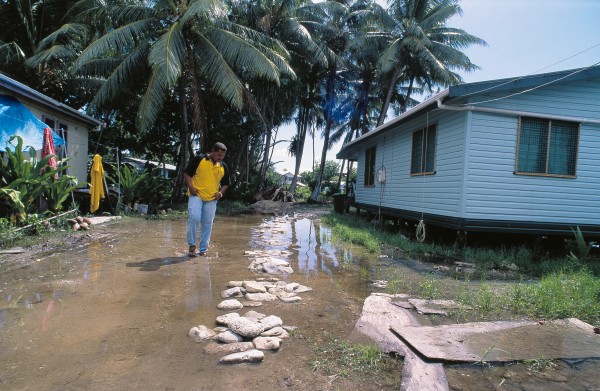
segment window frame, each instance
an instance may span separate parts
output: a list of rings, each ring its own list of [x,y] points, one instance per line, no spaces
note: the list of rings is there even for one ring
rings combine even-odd
[[[437,153],[437,143],[438,139],[437,124],[432,124],[416,130],[412,132],[411,147],[410,172],[410,176],[419,176],[436,175],[436,165],[437,161],[436,157]],[[415,171],[414,163],[415,151],[415,138],[419,132],[423,132],[421,138],[420,153],[421,159],[419,171]],[[429,149],[428,135],[431,130],[435,131],[433,142],[433,149],[431,167],[431,171],[426,171],[427,167],[427,154],[424,152]],[[425,141],[426,145],[424,149],[423,141]]]
[[[365,168],[363,182],[364,187],[375,187],[375,177],[376,155],[376,145],[373,145],[365,150]]]
[[[577,170],[581,130],[581,122],[559,120],[555,120],[531,116],[519,116],[518,123],[516,148],[515,161],[515,168],[514,175],[559,178],[564,178],[573,179],[577,178]],[[547,139],[545,148],[545,172],[539,172],[519,171],[519,161],[520,157],[521,141],[523,121],[528,119],[547,122]],[[551,150],[550,147],[552,139],[552,125],[553,121],[575,125],[576,129],[575,142],[575,148],[573,156],[573,174],[554,174],[548,172],[550,163]]]

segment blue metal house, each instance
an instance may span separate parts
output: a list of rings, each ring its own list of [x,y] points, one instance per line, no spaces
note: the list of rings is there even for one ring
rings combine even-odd
[[[336,157],[358,161],[358,174],[355,192],[355,205],[381,217],[434,225],[456,230],[460,233],[475,232],[527,233],[541,235],[572,234],[571,229],[578,225],[585,235],[600,236],[600,66],[507,79],[457,85],[437,94],[396,118],[342,147]]]

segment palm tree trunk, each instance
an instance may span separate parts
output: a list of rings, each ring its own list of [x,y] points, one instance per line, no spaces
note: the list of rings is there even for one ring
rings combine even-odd
[[[297,137],[296,152],[295,159],[296,157],[294,176],[290,185],[290,192],[294,194],[297,184],[297,180],[301,164],[307,130],[308,124],[309,108],[302,108],[301,113],[300,120],[298,124]]]
[[[207,115],[202,92],[200,88],[200,80],[195,66],[192,66],[190,72],[190,77],[189,84],[191,97],[192,119],[193,134],[199,135],[200,147],[206,149],[207,146],[204,145],[208,131]]]
[[[377,123],[377,127],[381,126],[385,119],[389,106],[394,90],[396,87],[396,83],[399,77],[401,71],[400,64],[398,64],[395,69],[387,91],[386,98],[383,103],[382,107]]]
[[[189,132],[187,104],[186,100],[184,80],[181,77],[178,87],[179,100],[180,116],[181,120],[180,125],[180,144],[179,157],[176,172],[176,183],[171,198],[173,202],[179,202],[182,200],[183,192],[183,172],[187,164],[190,132]]]
[[[407,109],[408,103],[413,89],[414,77],[411,77],[404,101],[401,106],[401,113],[404,113]]]
[[[320,164],[319,172],[316,179],[316,183],[312,193],[308,200],[319,202],[321,198],[321,189],[328,148],[331,129],[333,122],[333,109],[335,105],[335,78],[337,69],[334,65],[329,71],[327,82],[326,102],[327,108],[325,112],[326,114],[326,124],[324,132],[324,140]]]
[[[346,163],[346,159],[343,159],[341,165],[340,171],[338,176],[337,187],[339,190],[341,187],[341,182],[344,170],[345,165]]]

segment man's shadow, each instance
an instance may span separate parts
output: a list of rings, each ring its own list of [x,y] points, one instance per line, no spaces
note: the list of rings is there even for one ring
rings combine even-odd
[[[187,256],[176,257],[156,258],[138,262],[132,262],[126,263],[126,267],[138,267],[142,271],[156,271],[162,267],[181,263],[187,261],[192,258]]]

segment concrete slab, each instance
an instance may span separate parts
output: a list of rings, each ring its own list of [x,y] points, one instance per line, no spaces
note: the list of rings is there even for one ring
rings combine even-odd
[[[109,222],[115,220],[119,220],[123,217],[119,216],[96,216],[94,217],[89,217],[90,221],[91,219],[92,225],[97,225]]]
[[[459,309],[470,310],[473,308],[468,306],[460,304],[452,300],[430,300],[412,298],[408,300],[410,304],[412,304],[419,314],[437,314],[446,316],[447,314],[446,309]]]
[[[569,359],[600,358],[600,335],[594,333],[593,326],[574,318],[543,322],[519,321],[481,322],[430,327],[409,327],[392,324],[391,329],[402,341],[428,359],[439,361],[460,362],[476,362],[480,361],[491,362],[517,361],[542,357],[548,359]]]
[[[382,293],[374,293],[365,299],[361,315],[355,326],[355,330],[361,334],[365,335],[375,342],[381,350],[387,353],[394,352],[404,357],[404,361],[402,373],[401,391],[445,391],[449,390],[448,382],[442,365],[437,363],[429,363],[424,361],[394,335],[390,330],[391,324],[396,327],[409,326],[420,326],[420,322],[415,317],[411,311],[394,305],[393,301],[406,299],[406,295],[390,295]]]

